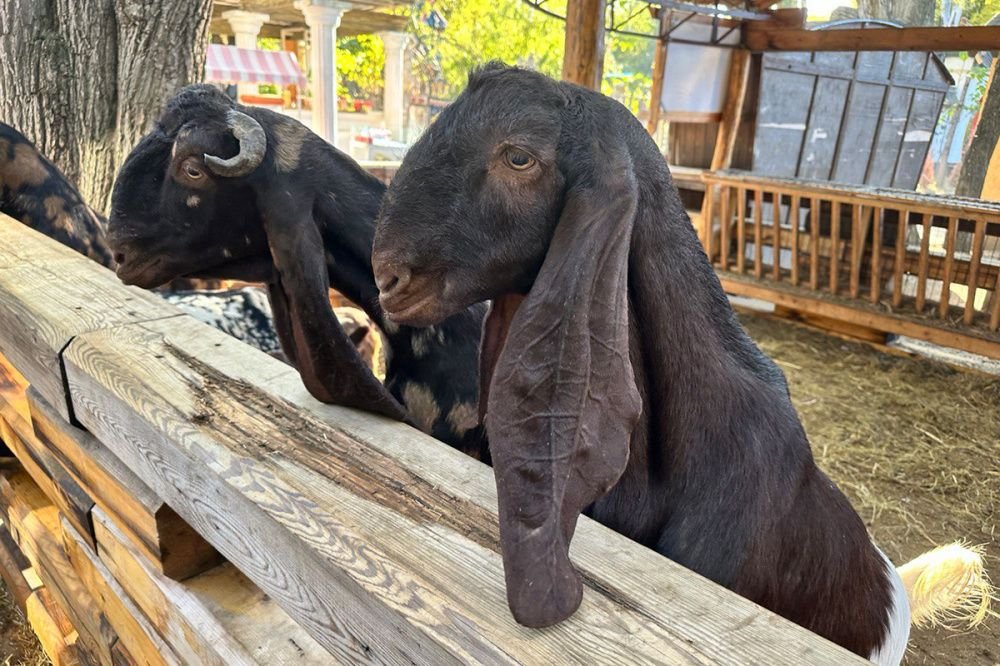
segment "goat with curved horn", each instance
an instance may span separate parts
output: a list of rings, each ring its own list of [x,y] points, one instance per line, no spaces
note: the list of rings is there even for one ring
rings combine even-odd
[[[227,112],[227,125],[239,143],[239,152],[233,157],[226,159],[213,155],[205,154],[204,159],[207,166],[215,174],[225,177],[242,177],[252,172],[260,165],[266,153],[267,145],[266,135],[260,123],[248,115],[234,109]]]
[[[108,230],[123,282],[148,288],[186,276],[267,282],[276,330],[284,352],[299,371],[308,390],[319,399],[411,421],[426,432],[486,461],[489,452],[476,415],[479,331],[486,307],[474,306],[429,331],[385,323],[370,262],[374,222],[386,186],[339,150],[293,119],[266,109],[238,106],[217,88],[199,83],[176,92],[152,130],[133,149],[116,178]],[[331,311],[328,290],[330,286],[358,305],[387,334],[385,385],[372,373]],[[226,175],[218,175],[217,156],[232,156]]]

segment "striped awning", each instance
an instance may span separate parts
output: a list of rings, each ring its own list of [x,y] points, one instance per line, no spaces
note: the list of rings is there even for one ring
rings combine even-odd
[[[286,51],[269,51],[240,48],[233,46],[210,44],[208,48],[205,78],[206,82],[233,83],[271,83],[281,85],[296,84],[302,87],[306,86],[306,79],[298,64],[294,54]]]

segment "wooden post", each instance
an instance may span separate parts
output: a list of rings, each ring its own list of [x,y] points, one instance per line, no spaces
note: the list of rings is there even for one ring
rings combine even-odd
[[[647,130],[654,138],[659,126],[662,93],[665,77],[665,70],[668,48],[668,44],[665,36],[670,20],[671,12],[661,8],[659,18],[659,37],[656,44],[653,62],[652,75],[652,85],[649,117],[647,123]]]
[[[727,169],[731,166],[737,131],[739,127],[746,93],[750,67],[750,52],[745,49],[740,48],[732,50],[732,55],[724,104],[714,152],[711,164],[711,170]]]
[[[603,70],[604,46],[604,28],[605,0],[569,0],[567,8],[564,57],[562,79],[599,91]]]

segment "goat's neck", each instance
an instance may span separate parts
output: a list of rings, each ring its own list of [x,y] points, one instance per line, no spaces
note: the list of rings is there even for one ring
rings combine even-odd
[[[630,249],[630,296],[640,331],[653,400],[671,402],[682,389],[685,404],[700,391],[715,393],[724,387],[724,393],[750,389],[756,384],[777,387],[786,394],[783,375],[771,361],[757,349],[740,325],[676,195],[666,191],[672,185],[664,184],[655,191],[643,192]]]
[[[415,361],[433,354],[436,348],[447,354],[464,353],[457,349],[466,343],[478,347],[479,331],[485,308],[474,307],[448,318],[432,329],[416,329],[387,322],[378,300],[378,289],[374,279],[371,261],[371,252],[378,209],[386,188],[382,182],[351,162],[336,174],[337,192],[329,192],[320,197],[318,215],[324,240],[328,270],[331,286],[359,306],[385,333],[396,363],[412,357]],[[475,366],[476,351],[470,347],[468,354]]]
[[[668,179],[653,190],[642,192],[630,247],[629,270],[630,331],[632,362],[644,403],[643,418],[633,435],[631,461],[616,493],[662,507],[652,511],[671,513],[670,505],[688,479],[692,456],[715,456],[731,439],[728,420],[717,416],[739,414],[750,404],[767,405],[763,420],[779,415],[795,418],[781,371],[759,351],[739,324],[694,232],[682,206]],[[656,538],[652,523],[640,519],[641,511],[629,516],[601,514],[619,504],[615,499],[596,509],[596,516],[643,543]]]

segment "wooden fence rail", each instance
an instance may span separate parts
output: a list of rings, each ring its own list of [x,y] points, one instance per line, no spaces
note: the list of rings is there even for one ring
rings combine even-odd
[[[583,517],[570,553],[586,582],[583,605],[566,623],[541,631],[518,626],[508,612],[498,540],[495,485],[489,468],[402,424],[314,401],[293,369],[160,303],[155,296],[119,285],[112,274],[7,218],[0,217],[0,351],[5,359],[0,405],[5,439],[20,462],[0,477],[0,505],[11,534],[77,629],[79,651],[98,663],[470,663],[827,664],[866,663],[829,643]],[[167,568],[168,553],[187,553]],[[228,560],[219,565],[209,545]]]
[[[902,334],[1000,359],[1000,204],[972,200],[929,196],[899,191],[803,182],[796,180],[754,177],[740,172],[724,171],[706,174],[706,220],[700,228],[703,245],[715,265],[725,288],[732,293],[762,298],[784,306],[891,333]]]

